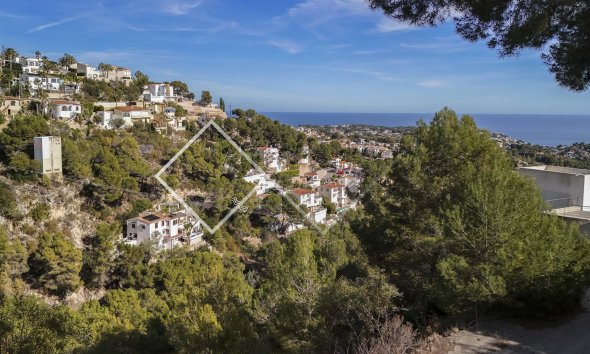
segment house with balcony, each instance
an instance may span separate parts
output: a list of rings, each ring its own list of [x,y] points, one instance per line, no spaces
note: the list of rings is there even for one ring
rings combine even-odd
[[[266,169],[272,173],[275,173],[283,171],[285,167],[282,160],[280,158],[279,149],[277,148],[264,146],[257,148],[257,152],[263,163]]]
[[[25,73],[33,73],[35,74],[39,72],[43,65],[43,62],[41,58],[32,57],[26,58],[28,57],[18,57],[20,58],[15,58],[14,62],[20,64],[22,68],[22,72]]]
[[[153,83],[144,87],[144,100],[148,102],[157,103],[163,103],[168,100],[175,100],[174,89],[170,84],[160,83]]]
[[[21,74],[19,79],[22,86],[27,88],[31,91],[31,95],[35,96],[35,91],[39,90],[39,89],[47,91],[56,91],[61,89],[64,81],[60,77],[49,76],[43,77],[37,74],[25,73]]]
[[[137,217],[127,220],[126,225],[127,225],[125,235],[123,241],[128,244],[137,245],[142,243],[151,242],[160,250],[169,250],[174,248],[183,244],[196,244],[202,242],[203,231],[200,226],[200,222],[196,222],[187,214],[183,212],[168,213],[158,212],[146,212]]]
[[[316,172],[308,172],[304,174],[304,183],[311,187],[312,188],[316,188],[320,186],[321,184],[321,179],[318,173]]]
[[[322,196],[318,193],[312,190],[300,189],[294,189],[289,192],[295,197],[296,202],[303,206],[307,208],[317,207],[322,205]]]
[[[346,188],[343,184],[335,183],[328,183],[326,184],[322,184],[318,189],[323,196],[329,201],[337,207],[341,208],[345,207],[348,203],[348,198],[346,192]]]
[[[56,99],[48,102],[45,107],[45,113],[49,115],[52,119],[61,120],[69,120],[81,115],[82,111],[82,107],[80,103],[76,101]]]

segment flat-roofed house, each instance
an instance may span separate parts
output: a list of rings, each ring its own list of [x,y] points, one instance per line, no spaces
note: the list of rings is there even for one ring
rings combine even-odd
[[[78,76],[82,76],[91,79],[95,80],[100,78],[101,76],[101,71],[96,68],[84,63],[77,63],[76,66],[76,71]]]
[[[543,197],[553,208],[561,208],[569,206],[580,206],[585,211],[590,211],[590,170],[556,166],[544,165],[539,166],[521,167],[517,170],[521,174],[533,178],[540,189]]]

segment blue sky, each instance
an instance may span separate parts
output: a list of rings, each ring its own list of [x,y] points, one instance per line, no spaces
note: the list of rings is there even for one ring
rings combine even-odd
[[[446,105],[463,113],[533,113],[590,114],[590,92],[574,93],[556,85],[537,53],[524,51],[518,58],[501,59],[483,43],[471,44],[459,38],[450,24],[435,28],[416,29],[394,22],[377,12],[372,12],[363,0],[194,0],[38,1],[5,1],[0,10],[0,44],[13,47],[23,54],[31,54],[38,50],[53,59],[66,52],[89,64],[105,62],[143,71],[155,81],[181,80],[187,82],[193,91],[210,90],[216,99],[220,96],[233,107],[252,108],[261,111],[381,112],[433,112]]]

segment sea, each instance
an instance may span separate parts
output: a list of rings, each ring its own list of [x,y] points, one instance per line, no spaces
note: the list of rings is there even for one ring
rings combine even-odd
[[[497,132],[534,144],[547,146],[570,145],[576,142],[590,143],[590,115],[521,114],[468,114],[474,118],[478,126],[491,132]],[[362,124],[391,127],[402,126],[415,126],[417,121],[421,119],[427,122],[433,117],[433,113],[331,113],[309,112],[260,112],[265,115],[284,124],[295,126],[306,125],[333,125]]]

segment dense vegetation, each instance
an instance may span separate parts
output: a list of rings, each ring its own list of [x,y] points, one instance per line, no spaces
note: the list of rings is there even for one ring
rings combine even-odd
[[[247,150],[263,145],[280,146],[291,164],[299,159],[307,142],[314,157],[323,162],[345,154],[364,167],[363,205],[323,236],[312,230],[300,230],[280,240],[265,228],[281,207],[281,197],[273,194],[258,206],[256,215],[235,214],[219,232],[206,238],[215,249],[155,251],[151,245],[130,246],[118,243],[124,220],[147,209],[165,193],[150,177],[199,129],[192,125],[187,132],[166,136],[140,125],[126,130],[73,129],[30,113],[12,120],[0,134],[0,162],[6,171],[0,178],[0,320],[0,353],[227,353],[240,352],[307,353],[311,352],[392,353],[403,343],[407,353],[424,346],[423,336],[474,312],[492,309],[527,317],[557,315],[575,308],[590,279],[590,243],[574,226],[542,212],[545,206],[534,184],[514,173],[512,158],[468,117],[458,118],[454,112],[444,108],[429,125],[420,122],[414,133],[403,137],[399,153],[392,160],[369,160],[335,143],[321,144],[252,111],[236,111],[237,118],[218,122]],[[241,163],[237,154],[218,154],[229,147],[215,141],[214,133],[207,133],[169,172],[168,179],[218,196],[210,205],[210,217],[227,210],[227,197],[245,187],[232,183],[232,174],[239,177],[244,170],[227,170],[225,162]],[[84,208],[100,221],[78,248],[69,233],[56,225],[44,203],[23,212],[13,186],[38,186],[49,189],[62,185],[80,190]],[[41,134],[59,134],[63,139],[64,182],[50,181],[26,174],[24,165],[15,166],[15,155],[31,160],[32,137]],[[74,309],[64,305],[54,305],[82,287],[98,296]],[[261,240],[257,246],[245,241],[247,237]],[[28,226],[24,220],[35,220],[37,227]]]
[[[590,32],[590,4],[585,0],[554,1],[548,0],[475,1],[465,0],[368,0],[372,9],[380,9],[395,20],[421,26],[442,24],[449,20],[455,22],[457,32],[468,41],[485,40],[490,48],[499,48],[500,56],[516,56],[524,49],[542,50],[541,57],[560,85],[576,91],[586,90],[590,85],[590,43],[588,39]]]

